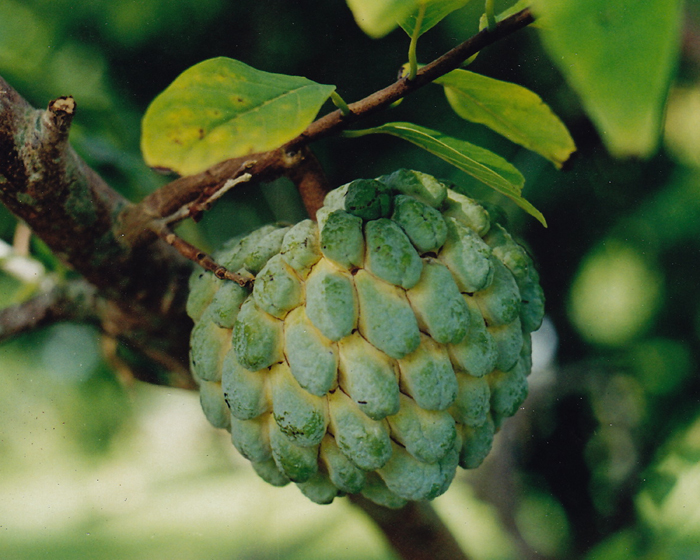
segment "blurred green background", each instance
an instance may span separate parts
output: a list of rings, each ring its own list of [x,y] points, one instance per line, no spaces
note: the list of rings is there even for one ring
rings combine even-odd
[[[507,203],[512,225],[536,258],[547,297],[547,319],[535,339],[535,362],[529,400],[498,436],[494,451],[479,470],[460,474],[452,489],[434,503],[470,555],[477,560],[547,558],[688,560],[700,558],[700,206],[700,1],[686,2],[683,54],[675,85],[671,88],[661,151],[646,161],[617,161],[608,156],[578,100],[546,56],[535,31],[527,29],[481,53],[470,69],[533,88],[564,119],[580,149],[564,171],[486,130],[455,118],[438,87],[426,87],[391,110],[390,120],[410,120],[490,148],[512,161],[526,176],[525,196],[547,216],[548,229]],[[260,481],[222,435],[205,423],[195,395],[169,388],[119,383],[104,352],[105,342],[92,327],[63,323],[0,345],[0,557],[12,560],[133,559],[376,559],[393,557],[376,529],[344,499],[324,507],[311,504],[293,487],[275,489]],[[399,30],[376,42],[358,30],[344,2],[254,0],[0,0],[0,74],[35,106],[43,107],[56,96],[74,95],[79,109],[70,137],[76,149],[114,188],[136,201],[168,180],[144,167],[139,154],[140,118],[150,100],[186,68],[209,57],[229,56],[266,71],[300,75],[335,86],[347,102],[356,100],[392,82],[406,57],[407,37]],[[409,166],[472,188],[475,196],[505,203],[443,162],[396,139],[380,136],[360,139],[327,139],[313,146],[333,186]],[[229,194],[197,227],[185,223],[181,232],[208,250],[233,235],[273,220],[296,221],[304,211],[291,185],[280,180],[254,192],[241,189]],[[425,63],[476,32],[481,2],[456,12],[419,41],[419,59]],[[0,273],[0,305],[21,300],[35,288],[5,272]],[[66,274],[36,239],[32,251],[51,277]],[[0,239],[11,244],[17,221],[0,208]],[[387,115],[377,115],[367,125],[383,122]]]

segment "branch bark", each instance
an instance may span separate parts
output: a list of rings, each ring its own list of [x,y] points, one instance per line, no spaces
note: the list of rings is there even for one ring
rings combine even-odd
[[[70,321],[99,323],[98,306],[95,287],[81,279],[58,286],[18,305],[11,306],[0,310],[0,343],[10,338],[59,321]]]
[[[154,346],[176,358],[183,372],[187,370],[188,335],[192,325],[184,312],[188,274],[192,265],[163,242],[135,248],[124,242],[116,227],[119,214],[130,205],[77,156],[68,143],[68,133],[76,108],[75,100],[65,96],[51,102],[45,111],[34,109],[5,81],[0,77],[0,200],[18,217],[26,222],[60,259],[94,285],[107,303],[101,310],[103,329],[129,343]]]

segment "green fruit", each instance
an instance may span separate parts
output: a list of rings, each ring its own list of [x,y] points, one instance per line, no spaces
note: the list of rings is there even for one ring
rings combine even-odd
[[[337,496],[358,493],[379,504],[396,508],[411,500],[431,499],[447,491],[458,467],[477,468],[489,453],[496,431],[506,418],[515,414],[527,395],[527,379],[531,366],[531,333],[541,325],[545,301],[531,258],[489,211],[470,198],[450,189],[433,177],[416,171],[401,170],[375,180],[356,180],[329,193],[315,221],[305,220],[290,228],[267,226],[225,245],[214,258],[229,269],[256,279],[252,291],[199,270],[192,275],[187,310],[195,323],[191,338],[191,365],[206,416],[213,425],[230,431],[233,445],[247,458],[261,478],[278,487],[294,481],[305,496],[318,503],[329,503]]]

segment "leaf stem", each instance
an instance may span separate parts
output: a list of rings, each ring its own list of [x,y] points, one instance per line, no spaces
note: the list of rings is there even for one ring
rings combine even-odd
[[[351,111],[344,99],[335,91],[332,91],[330,96],[331,100],[336,107],[340,110],[343,116],[347,116],[351,114]]]
[[[495,15],[494,0],[485,0],[485,12],[487,23],[487,28],[489,32],[493,32],[496,29],[497,23]]]
[[[420,32],[426,8],[426,4],[422,3],[419,8],[414,29],[409,46],[408,54],[409,68],[409,73],[407,79],[410,81],[414,80],[417,74],[418,69],[417,56],[417,41],[420,36]]]

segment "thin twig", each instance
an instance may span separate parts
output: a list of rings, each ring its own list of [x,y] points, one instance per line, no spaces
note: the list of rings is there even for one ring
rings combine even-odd
[[[237,273],[232,272],[223,266],[214,261],[210,256],[188,242],[181,238],[171,230],[164,221],[153,221],[151,226],[156,234],[167,243],[173,247],[182,255],[186,258],[194,262],[206,270],[213,272],[217,278],[230,280],[235,282],[244,287],[250,287],[254,279],[251,277],[243,276]]]
[[[210,209],[214,202],[220,198],[227,192],[237,185],[249,181],[252,177],[251,173],[246,173],[238,177],[229,179],[217,190],[212,193],[203,192],[201,197],[194,201],[181,207],[176,212],[157,221],[159,221],[167,225],[171,225],[190,217],[196,218],[205,211]]]

